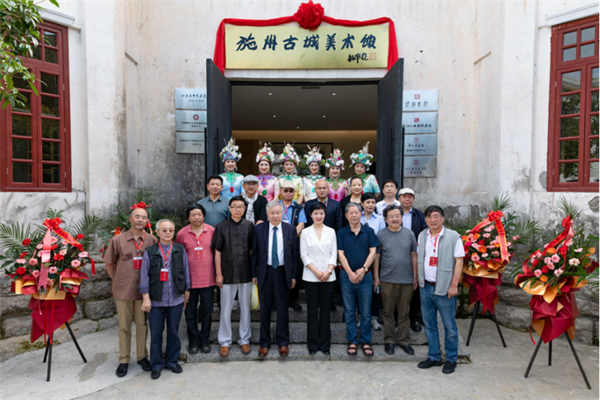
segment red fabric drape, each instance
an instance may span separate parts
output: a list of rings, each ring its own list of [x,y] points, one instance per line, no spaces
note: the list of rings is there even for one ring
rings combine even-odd
[[[39,300],[31,297],[28,307],[32,310],[32,326],[30,336],[31,344],[44,334],[50,336],[53,332],[71,319],[75,314],[77,310],[77,306],[73,296],[68,294],[64,300]]]
[[[264,20],[236,19],[223,19],[220,24],[217,33],[214,56],[213,61],[220,70],[224,73],[226,64],[225,47],[225,24],[244,26],[275,26],[284,24],[294,22],[294,16]],[[398,54],[394,22],[389,18],[385,17],[366,21],[354,21],[337,19],[325,16],[322,21],[332,25],[356,27],[389,23],[389,38],[388,61],[388,71],[398,59]]]

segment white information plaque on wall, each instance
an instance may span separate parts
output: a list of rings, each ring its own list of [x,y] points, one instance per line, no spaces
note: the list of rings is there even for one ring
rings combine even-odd
[[[430,156],[437,155],[438,134],[424,134],[422,135],[405,135],[404,140],[404,155],[409,156]]]
[[[436,177],[437,173],[437,156],[404,156],[404,178],[413,178]]]
[[[426,112],[412,112],[410,113],[403,113],[402,118],[402,124],[405,129],[405,134],[426,133],[436,133],[438,126],[438,113]]]
[[[176,153],[188,153],[203,154],[205,153],[204,132],[176,132]]]
[[[207,111],[196,111],[180,110],[176,110],[176,131],[197,132],[203,132],[207,125]]]
[[[438,90],[403,90],[403,112],[422,111],[438,111]]]
[[[196,88],[175,88],[175,109],[194,110],[207,110],[206,89]]]

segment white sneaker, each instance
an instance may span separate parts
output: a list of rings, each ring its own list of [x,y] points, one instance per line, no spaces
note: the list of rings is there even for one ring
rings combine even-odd
[[[233,307],[232,305],[232,310],[234,310],[234,311],[239,309],[240,307],[239,302],[238,300],[234,300]]]
[[[382,329],[381,325],[378,322],[376,318],[372,318],[371,321],[371,325],[373,330],[377,331],[381,331]]]

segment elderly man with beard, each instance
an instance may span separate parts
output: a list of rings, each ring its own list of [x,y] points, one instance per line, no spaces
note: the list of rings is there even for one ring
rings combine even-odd
[[[137,363],[147,372],[152,370],[148,357],[148,353],[146,345],[147,333],[146,316],[141,309],[142,303],[142,296],[138,288],[143,257],[147,248],[157,243],[157,239],[153,235],[146,233],[144,229],[148,222],[148,214],[145,208],[136,208],[137,204],[129,216],[131,229],[112,238],[103,258],[107,272],[112,280],[112,291],[116,304],[119,329],[119,365],[115,375],[123,377],[128,373],[128,364],[130,360],[131,338],[131,326],[134,319],[136,327],[136,349]]]

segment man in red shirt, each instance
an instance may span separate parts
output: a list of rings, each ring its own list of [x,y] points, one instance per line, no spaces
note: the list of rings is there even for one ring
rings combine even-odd
[[[180,230],[177,235],[176,242],[182,244],[185,248],[188,260],[191,283],[190,298],[185,310],[185,315],[189,340],[189,354],[197,354],[199,350],[203,353],[210,353],[211,349],[209,339],[213,306],[214,287],[216,282],[213,252],[211,246],[215,228],[203,222],[207,211],[202,205],[195,203],[186,210],[190,224]],[[198,308],[200,302],[200,312],[201,330],[199,333],[197,316]]]

